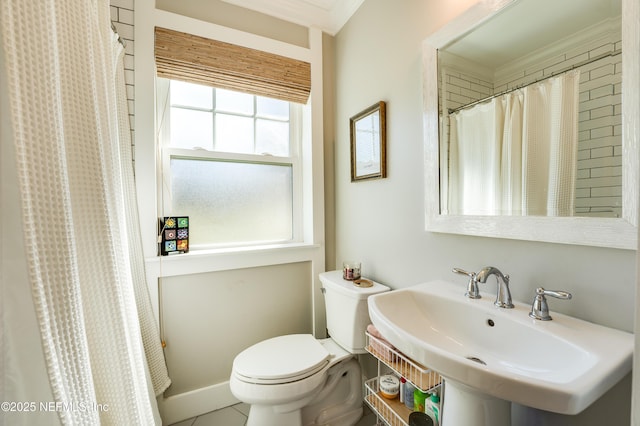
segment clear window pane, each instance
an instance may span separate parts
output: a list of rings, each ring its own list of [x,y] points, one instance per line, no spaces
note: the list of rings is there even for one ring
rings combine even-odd
[[[216,110],[233,113],[249,115],[253,115],[254,111],[253,95],[221,89],[216,89]]]
[[[276,156],[289,156],[289,126],[287,122],[271,121],[273,120],[256,119],[256,153],[260,154],[267,153]]]
[[[281,120],[289,120],[289,103],[285,101],[274,99],[267,98],[263,97],[257,97],[256,103],[257,107],[257,115],[261,117],[278,119]]]
[[[172,214],[188,215],[190,219],[190,245],[290,240],[292,236],[292,168],[288,165],[253,164],[249,163],[181,159],[173,158],[171,164]]]
[[[170,96],[172,105],[177,105],[188,106],[196,108],[212,109],[213,105],[213,90],[211,87],[172,80],[170,84]]]
[[[215,150],[219,151],[241,153],[254,153],[254,128],[253,119],[249,117],[245,117],[222,114],[216,114],[216,139]]]
[[[170,115],[171,141],[171,146],[181,148],[195,148],[199,147],[211,150],[213,147],[213,117],[211,113],[201,111],[172,107]]]

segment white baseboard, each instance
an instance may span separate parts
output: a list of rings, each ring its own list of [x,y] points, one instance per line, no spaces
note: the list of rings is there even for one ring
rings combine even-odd
[[[171,396],[166,398],[158,397],[158,406],[162,420],[163,425],[168,425],[235,404],[239,402],[231,393],[228,381],[218,384]]]

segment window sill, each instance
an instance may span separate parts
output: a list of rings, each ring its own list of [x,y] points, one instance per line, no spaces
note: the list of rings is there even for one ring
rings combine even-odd
[[[165,256],[150,257],[146,259],[147,273],[159,277],[183,275],[246,268],[316,260],[324,258],[324,251],[320,244],[296,243],[278,244],[259,246],[193,250],[188,253]]]

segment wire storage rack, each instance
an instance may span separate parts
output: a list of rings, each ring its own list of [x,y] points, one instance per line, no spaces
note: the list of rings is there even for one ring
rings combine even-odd
[[[429,392],[434,390],[442,384],[442,377],[436,372],[410,359],[387,343],[366,332],[367,341],[366,350],[378,360],[378,376],[380,375],[380,363],[384,364],[397,375],[404,378],[418,388],[425,392]],[[379,377],[375,377],[365,382],[365,402],[388,426],[408,426],[408,417],[412,411],[397,399],[390,400],[381,396],[379,386]]]

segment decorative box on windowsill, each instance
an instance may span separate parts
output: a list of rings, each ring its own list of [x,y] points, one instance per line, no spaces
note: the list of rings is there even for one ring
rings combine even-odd
[[[187,253],[189,250],[189,216],[172,216],[159,219],[160,237],[160,254],[164,256],[179,253]]]

